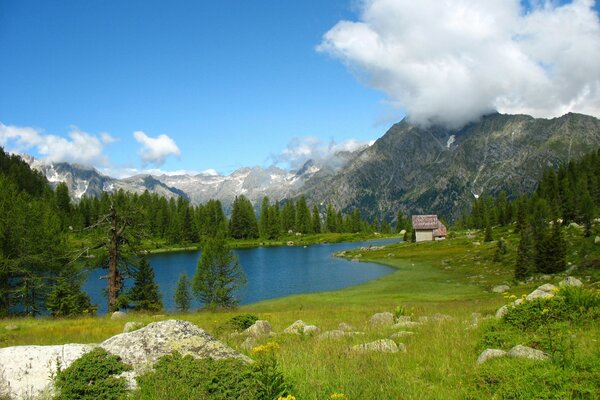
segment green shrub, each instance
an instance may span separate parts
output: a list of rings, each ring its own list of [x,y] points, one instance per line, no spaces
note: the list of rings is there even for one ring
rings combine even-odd
[[[565,302],[573,309],[581,311],[586,311],[600,306],[600,296],[597,292],[579,287],[563,287],[559,292],[559,296],[564,298]]]
[[[114,376],[125,371],[131,370],[131,367],[121,362],[119,357],[110,355],[105,350],[100,348],[96,348],[71,364],[67,369],[58,372],[55,380],[55,384],[58,394],[54,399],[67,400],[73,399],[92,400],[108,400],[125,398],[127,386],[126,382],[124,378],[118,378]]]
[[[265,400],[277,399],[289,395],[291,387],[286,381],[283,374],[280,369],[274,352],[280,347],[276,342],[271,341],[256,347],[251,352],[257,357],[253,366],[253,378],[258,391],[258,399]]]
[[[178,352],[173,354],[163,357],[158,361],[153,370],[137,378],[139,387],[132,395],[132,399],[158,399],[162,400],[197,399],[213,399],[217,400],[240,399],[259,399],[251,367],[242,361],[234,359],[214,360],[209,358],[200,360],[189,356],[182,357]]]
[[[246,329],[255,323],[258,319],[257,315],[249,314],[240,314],[235,316],[221,325],[216,329],[217,334],[236,331],[242,331]]]

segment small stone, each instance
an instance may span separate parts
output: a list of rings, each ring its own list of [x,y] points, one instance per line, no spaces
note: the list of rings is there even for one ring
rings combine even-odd
[[[596,236],[594,240],[594,244],[600,244],[600,236]]]
[[[496,320],[497,319],[500,319],[504,317],[504,316],[508,314],[508,307],[505,305],[498,309],[495,315]]]
[[[482,244],[479,242],[473,242],[472,244],[475,246],[479,246]]]
[[[116,311],[114,312],[113,312],[110,318],[112,320],[121,320],[126,318],[127,316],[126,312]]]
[[[570,228],[580,229],[581,227],[580,225],[574,222],[572,222],[567,226]]]
[[[392,313],[390,312],[383,312],[381,313],[377,313],[371,316],[370,321],[369,319],[369,324],[373,326],[384,325],[392,325],[394,322],[394,317]]]
[[[406,352],[406,348],[404,344],[397,345],[393,340],[389,339],[381,339],[372,342],[356,345],[352,347],[352,351],[360,353],[371,352],[392,353],[396,353],[400,351]]]
[[[580,280],[574,277],[570,276],[569,276],[559,283],[559,287],[581,287],[583,284]]]
[[[272,329],[271,325],[268,321],[264,320],[257,320],[254,324],[245,330],[245,333],[252,337],[257,338],[263,337],[268,335],[271,333]]]
[[[411,321],[411,317],[409,316],[399,316],[394,320],[398,323],[399,322],[404,322]]]
[[[431,316],[430,319],[437,322],[447,321],[453,319],[453,317],[451,316],[446,314],[436,313]]]
[[[144,326],[144,323],[140,322],[127,322],[124,327],[123,332],[124,333],[132,332],[141,328]]]
[[[539,290],[544,291],[549,293],[553,293],[557,288],[555,285],[548,283],[545,284],[540,286],[536,289]]]
[[[506,292],[511,289],[510,288],[508,285],[496,285],[498,286],[494,286],[491,291],[495,293],[502,293]]]
[[[320,335],[319,334],[319,339],[335,339],[347,336],[348,332],[347,332],[340,330],[333,330],[324,332]]]
[[[491,359],[494,358],[504,357],[507,353],[506,351],[497,349],[485,349],[479,356],[477,360],[477,364],[482,364]]]
[[[550,357],[548,355],[541,351],[533,348],[521,345],[517,345],[508,351],[507,356],[515,358],[523,358],[535,360],[546,360]]]
[[[18,325],[14,324],[9,324],[5,326],[5,330],[8,331],[12,331],[17,330],[19,329]]]

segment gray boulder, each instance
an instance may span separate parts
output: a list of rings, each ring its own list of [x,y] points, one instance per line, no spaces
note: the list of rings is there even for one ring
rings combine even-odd
[[[103,342],[99,345],[110,353],[121,357],[123,362],[131,365],[136,372],[144,371],[151,367],[159,358],[177,351],[184,356],[189,354],[195,358],[211,358],[215,359],[234,358],[248,362],[252,361],[247,357],[238,353],[226,345],[212,337],[203,330],[190,322],[178,320],[167,320],[152,323],[133,332],[119,334]]]
[[[398,346],[392,339],[381,339],[372,342],[356,345],[351,348],[353,352],[362,353],[371,352],[392,353],[396,353],[400,351],[406,352],[406,348],[404,344],[400,343]]]
[[[506,305],[504,305],[497,310],[495,316],[496,319],[500,319],[502,318],[507,314],[508,314],[509,309],[508,308]]]
[[[26,399],[32,398],[52,391],[52,384],[51,377],[55,375],[59,365],[63,369],[69,366],[74,361],[93,349],[94,345],[72,344],[50,346],[19,346],[0,348],[0,375],[3,375],[4,385],[4,390],[9,398]]]
[[[369,323],[372,327],[373,326],[392,325],[394,322],[394,317],[392,313],[390,312],[380,312],[382,313],[377,313],[371,316]]]
[[[583,284],[580,280],[574,277],[570,276],[569,276],[559,283],[559,287],[581,287]]]
[[[510,288],[508,285],[497,285],[492,288],[491,291],[495,293],[502,293],[506,292],[511,289]]]
[[[260,338],[269,335],[272,331],[271,325],[268,321],[264,320],[257,320],[254,324],[245,330],[245,332],[248,336],[256,338]]]
[[[5,326],[5,330],[8,331],[12,331],[17,330],[19,329],[18,325],[14,324],[9,324]]]
[[[121,320],[126,318],[127,316],[126,312],[116,311],[114,312],[113,312],[110,318],[112,320]]]
[[[535,360],[545,360],[550,359],[548,355],[541,351],[533,348],[521,345],[516,345],[511,349],[507,352],[507,356],[515,358],[523,358]]]
[[[257,340],[256,338],[252,336],[248,336],[241,345],[241,348],[247,351],[249,351],[257,345]]]
[[[594,244],[600,244],[600,236],[596,236],[594,240]]]
[[[123,332],[124,333],[132,332],[143,327],[145,323],[141,322],[137,322],[131,321],[133,322],[127,322],[124,327]]]
[[[526,300],[530,301],[533,300],[540,298],[551,298],[555,296],[554,292],[557,288],[555,285],[548,283],[545,284],[540,286],[526,297]]]
[[[493,358],[504,357],[507,353],[506,351],[497,349],[485,349],[479,356],[477,360],[477,364],[482,364],[489,360]]]
[[[284,333],[293,334],[306,334],[311,335],[320,332],[320,329],[314,325],[309,325],[305,323],[305,322],[301,320],[297,320],[283,331]]]

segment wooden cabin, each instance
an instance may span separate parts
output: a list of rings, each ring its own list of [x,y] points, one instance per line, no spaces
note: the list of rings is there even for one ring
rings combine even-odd
[[[413,229],[415,233],[416,242],[439,240],[445,239],[447,234],[447,229],[445,225],[439,221],[437,215],[412,215],[412,221]]]

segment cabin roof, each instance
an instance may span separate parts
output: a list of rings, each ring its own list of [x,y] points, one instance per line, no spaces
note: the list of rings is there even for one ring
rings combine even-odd
[[[417,229],[432,230],[438,229],[440,225],[442,225],[438,219],[437,215],[412,215],[412,221],[413,229]]]

